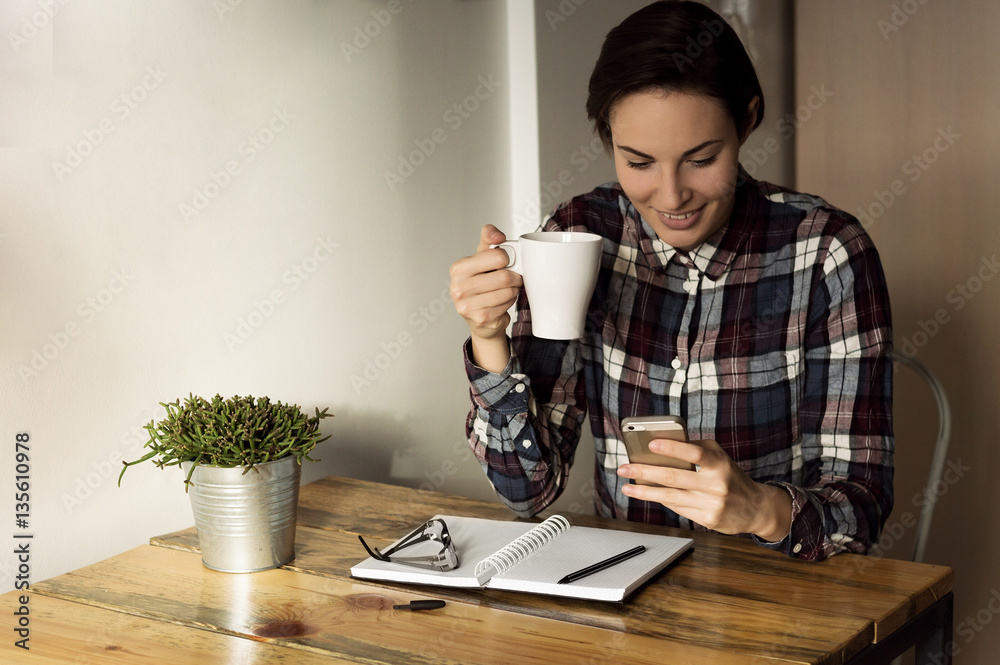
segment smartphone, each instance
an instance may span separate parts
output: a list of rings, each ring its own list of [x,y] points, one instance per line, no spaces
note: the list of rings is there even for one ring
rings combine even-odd
[[[668,439],[686,442],[687,438],[685,422],[682,418],[675,416],[643,416],[639,417],[628,417],[622,420],[621,425],[625,447],[630,463],[643,464],[694,470],[694,465],[688,462],[654,453],[649,450],[649,442],[655,439]],[[648,481],[636,480],[638,484],[655,485]]]

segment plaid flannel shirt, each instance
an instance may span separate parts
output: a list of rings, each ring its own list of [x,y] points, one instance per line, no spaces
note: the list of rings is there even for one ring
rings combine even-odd
[[[502,501],[521,516],[531,516],[551,504],[564,488],[587,413],[596,448],[595,486],[597,513],[608,517],[705,530],[660,504],[631,499],[622,493],[617,467],[627,461],[619,422],[626,416],[673,414],[686,419],[690,440],[714,439],[752,479],[782,487],[792,496],[790,535],[778,543],[757,542],[797,558],[818,560],[840,551],[863,553],[875,544],[892,507],[893,443],[891,420],[891,322],[886,285],[877,252],[859,222],[821,200],[751,179],[742,171],[731,221],[691,253],[677,250],[659,240],[615,182],[564,203],[543,223],[544,230],[588,231],[604,237],[602,264],[583,339],[569,342],[532,338],[530,307],[522,292],[516,308],[510,363],[499,375],[476,367],[465,353],[473,405],[466,424],[471,446]]]

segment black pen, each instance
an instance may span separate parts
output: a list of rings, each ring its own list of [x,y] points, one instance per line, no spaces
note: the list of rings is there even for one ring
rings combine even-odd
[[[407,610],[416,611],[434,609],[438,609],[445,606],[445,602],[441,600],[415,600],[417,601],[412,601],[408,604],[401,604],[393,605],[393,610]]]
[[[557,582],[559,584],[567,584],[601,571],[640,554],[646,550],[645,546],[641,545],[634,548],[582,569],[567,575]]]

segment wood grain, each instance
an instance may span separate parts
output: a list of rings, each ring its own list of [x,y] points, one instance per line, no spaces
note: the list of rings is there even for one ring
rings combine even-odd
[[[317,654],[335,654],[350,662],[387,663],[454,663],[597,662],[660,663],[716,663],[783,662],[767,654],[732,653],[697,644],[666,641],[624,631],[625,621],[617,631],[494,609],[474,602],[453,600],[441,611],[413,612],[392,610],[392,605],[427,596],[408,590],[391,590],[337,578],[326,578],[280,569],[247,575],[222,574],[204,567],[196,553],[150,546],[143,546],[91,566],[36,584],[35,594],[122,612],[151,621],[177,623],[193,632],[197,629]]]
[[[29,651],[16,647],[11,639],[0,640],[0,662],[22,665],[95,665],[99,664],[120,665],[204,665],[208,663],[238,662],[259,665],[322,665],[352,662],[328,655],[320,656],[275,645],[252,642],[235,637],[192,628],[165,621],[159,621],[85,604],[32,594],[29,601],[30,615]],[[0,614],[9,617],[18,606],[17,598],[22,592],[11,592],[0,597]]]

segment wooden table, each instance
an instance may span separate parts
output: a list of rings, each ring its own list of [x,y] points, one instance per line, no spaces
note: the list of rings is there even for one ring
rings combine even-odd
[[[378,546],[388,544],[434,513],[459,514],[509,520],[512,514],[499,504],[333,476],[301,488],[296,560],[280,569],[244,575],[213,572],[201,564],[194,528],[151,539],[151,543],[79,570],[31,585],[29,652],[13,646],[17,635],[4,625],[0,663],[297,663],[589,663],[885,663],[910,645],[921,643],[933,664],[949,662],[947,646],[951,639],[953,574],[951,568],[842,554],[822,563],[798,562],[765,550],[745,539],[694,533],[695,550],[622,605],[486,590],[464,590],[359,582],[349,578],[349,568],[365,556],[356,535]],[[572,515],[575,524],[690,536],[688,532]],[[448,600],[444,609],[419,612],[395,611],[390,606],[423,597]],[[0,595],[0,613],[11,627],[20,591]]]

